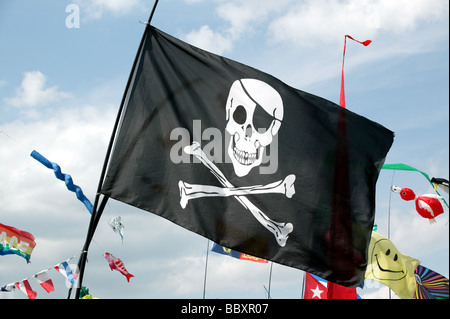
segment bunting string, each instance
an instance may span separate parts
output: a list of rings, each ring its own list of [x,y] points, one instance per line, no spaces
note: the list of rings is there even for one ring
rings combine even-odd
[[[49,293],[54,291],[53,283],[48,273],[50,270],[54,269],[66,278],[71,284],[73,287],[78,276],[77,272],[72,271],[68,263],[71,260],[79,256],[81,252],[53,266],[43,270],[28,277],[18,281],[0,287],[0,292],[12,292],[17,288],[21,291],[31,299],[35,299],[38,293],[32,289],[29,280],[34,277],[43,289]]]

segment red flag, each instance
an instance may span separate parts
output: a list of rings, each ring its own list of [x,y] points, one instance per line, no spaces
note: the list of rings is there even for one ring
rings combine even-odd
[[[48,275],[46,271],[43,271],[34,275],[38,283],[49,293],[55,290],[54,289],[53,283],[51,279]]]
[[[328,299],[327,292],[328,291],[327,286],[327,281],[326,281],[319,277],[312,275],[308,273],[305,273],[304,299]]]
[[[15,283],[16,287],[20,289],[23,293],[27,295],[29,299],[35,299],[37,295],[37,292],[33,291],[28,281],[29,280],[23,280],[25,281]]]
[[[327,281],[317,276],[306,273],[305,282],[304,299],[357,299],[356,288],[350,288]]]
[[[328,294],[328,299],[357,299],[357,297],[356,288],[351,288],[343,286],[330,282],[328,282],[328,291],[327,296]]]

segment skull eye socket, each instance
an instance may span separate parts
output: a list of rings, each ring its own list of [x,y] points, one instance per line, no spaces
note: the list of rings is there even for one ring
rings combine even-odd
[[[246,110],[242,105],[238,105],[235,110],[233,114],[233,118],[236,123],[240,125],[242,125],[246,122],[247,114]]]

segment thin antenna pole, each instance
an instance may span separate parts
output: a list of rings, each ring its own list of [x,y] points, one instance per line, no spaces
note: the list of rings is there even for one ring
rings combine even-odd
[[[388,238],[390,241],[390,227],[391,203],[391,199],[392,193],[391,189],[393,185],[394,181],[395,174],[396,170],[393,170],[393,173],[391,181],[391,187],[389,191],[389,199],[388,216]],[[391,299],[391,290],[389,287],[389,299]]]
[[[132,67],[125,89],[116,119],[113,129],[105,158],[104,163],[98,185],[97,192],[94,204],[87,235],[83,250],[78,263],[79,273],[75,299],[79,299],[81,288],[87,257],[88,249],[98,223],[105,205],[109,197],[105,196],[104,195],[100,209],[97,212],[97,207],[100,195],[101,187],[103,183],[112,149],[122,113],[132,80],[134,77],[134,72],[140,56],[148,28],[155,12],[159,0],[156,0],[147,23],[138,49]],[[69,291],[68,300],[70,297],[71,291]]]
[[[204,280],[203,295],[203,299],[205,299],[206,287],[207,270],[208,263],[209,249],[209,238],[207,242],[206,257],[205,267]]]
[[[302,292],[301,297],[302,295],[301,299],[304,299],[304,294],[305,282],[306,272],[303,272],[303,279],[302,288]]]
[[[271,292],[271,282],[272,272],[273,262],[271,262],[271,264],[269,276],[268,292],[268,299],[271,299],[270,290]]]
[[[391,200],[392,192],[390,187],[389,197],[389,201],[388,216],[388,239],[390,239],[390,218],[391,204]],[[394,169],[391,181],[391,187],[393,186],[396,169],[395,171]]]

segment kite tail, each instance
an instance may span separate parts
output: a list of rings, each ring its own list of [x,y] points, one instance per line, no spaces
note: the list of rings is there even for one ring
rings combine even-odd
[[[92,215],[93,206],[83,193],[81,188],[73,183],[72,177],[70,175],[62,173],[59,165],[50,161],[43,156],[39,153],[37,151],[33,150],[30,156],[37,160],[39,162],[48,168],[53,170],[55,175],[59,180],[64,181],[68,190],[75,192],[76,196],[85,206]]]
[[[125,276],[128,282],[130,282],[130,278],[135,276],[133,275],[129,273],[130,274],[126,274]]]

